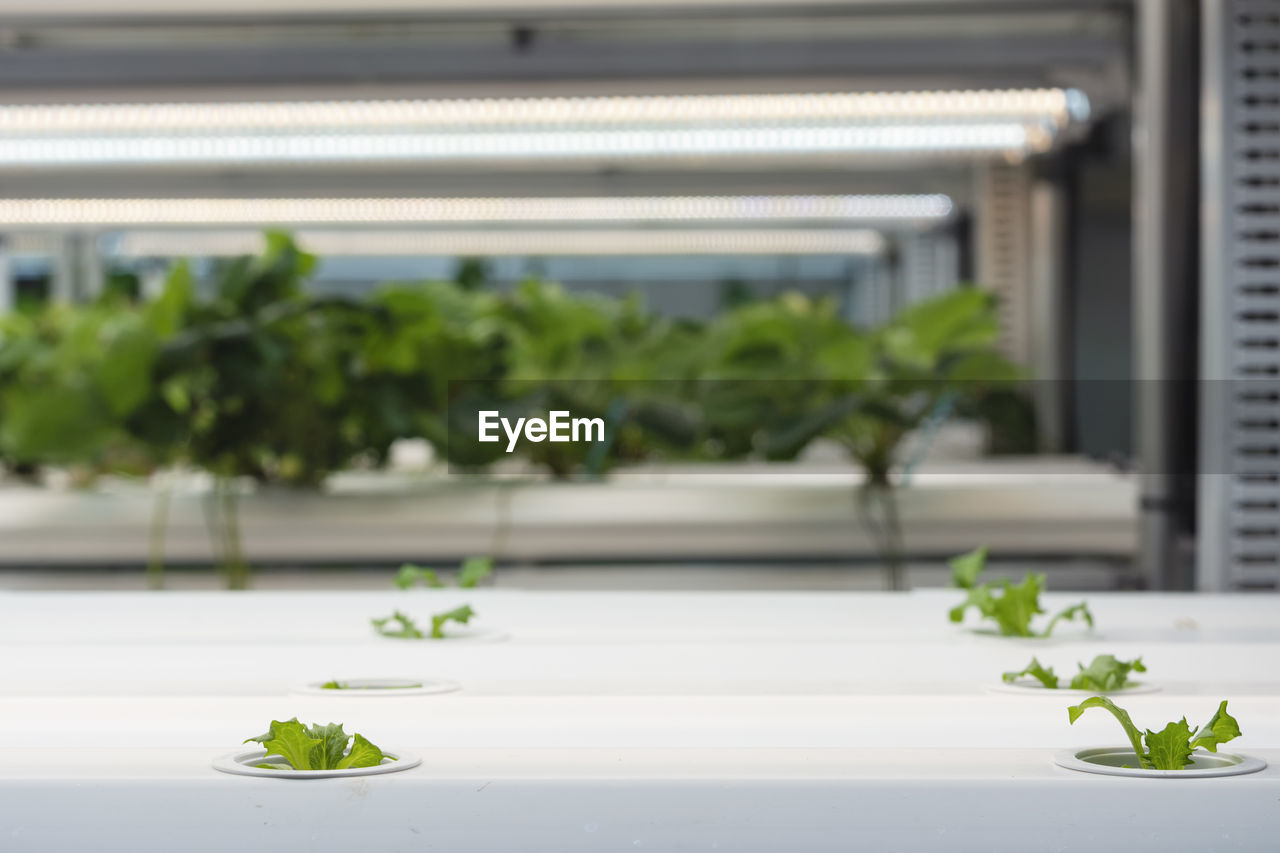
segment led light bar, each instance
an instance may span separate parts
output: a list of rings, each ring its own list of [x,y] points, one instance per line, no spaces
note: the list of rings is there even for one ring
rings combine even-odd
[[[884,251],[884,239],[878,232],[864,229],[627,229],[452,230],[425,232],[300,230],[294,235],[302,247],[321,256],[525,256],[714,255],[876,255]],[[252,253],[261,249],[261,234],[255,231],[189,232],[126,232],[110,245],[110,254],[121,257],[233,256]]]
[[[117,227],[143,225],[265,225],[421,223],[461,223],[733,221],[862,222],[937,220],[949,215],[953,206],[948,196],[936,195],[656,197],[477,198],[161,199],[0,199],[0,227],[17,228],[56,227]]]
[[[1078,90],[1031,89],[886,93],[778,94],[364,101],[48,105],[0,106],[0,134],[81,134],[107,132],[130,134],[205,131],[257,131],[415,128],[457,130],[478,127],[575,127],[707,123],[896,123],[929,121],[1050,122],[1057,126],[1089,118],[1088,99]]]
[[[518,132],[287,135],[143,136],[0,139],[0,166],[108,166],[223,163],[246,165],[253,164],[314,162],[520,160],[566,160],[594,157],[618,157],[630,159],[748,155],[939,153],[1002,153],[1039,149],[1049,137],[1016,123],[865,127],[818,126],[762,128],[654,129]]]
[[[1088,100],[1074,89],[934,92],[388,101],[30,106],[0,106],[0,166],[119,166],[397,161],[558,160],[584,158],[683,158],[833,154],[1019,155],[1048,148],[1062,127],[1088,117]]]

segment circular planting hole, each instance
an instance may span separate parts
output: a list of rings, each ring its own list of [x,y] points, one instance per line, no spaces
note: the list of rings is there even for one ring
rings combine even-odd
[[[1049,689],[1034,679],[1020,679],[1012,683],[987,684],[986,689],[991,692],[1027,696],[1055,698],[1074,701],[1096,695],[1118,696],[1153,693],[1162,689],[1157,685],[1140,682],[1132,683],[1118,690],[1108,691],[1089,691],[1066,688],[1060,689]]]
[[[221,756],[212,762],[213,769],[236,775],[292,779],[311,779],[376,775],[408,770],[421,764],[421,758],[409,753],[384,751],[384,760],[379,766],[342,769],[301,771],[290,769],[274,769],[254,766],[265,761],[267,753],[265,749],[257,748]]]
[[[1058,752],[1053,759],[1056,764],[1067,769],[1103,775],[1151,778],[1202,778],[1248,774],[1262,770],[1267,766],[1265,761],[1254,757],[1228,753],[1194,753],[1192,765],[1181,770],[1150,770],[1139,768],[1136,754],[1128,747],[1097,747],[1081,749],[1069,749]]]
[[[397,697],[443,694],[461,689],[457,682],[435,679],[373,678],[352,678],[312,682],[294,685],[290,688],[295,693],[326,696]]]

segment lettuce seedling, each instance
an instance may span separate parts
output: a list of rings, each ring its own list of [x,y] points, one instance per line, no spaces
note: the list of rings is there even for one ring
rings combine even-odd
[[[372,624],[380,635],[393,638],[424,639],[424,633],[409,617],[398,610],[390,617],[372,620]],[[443,588],[447,586],[435,570],[406,563],[400,567],[392,583],[400,589],[407,590],[419,582],[431,588]],[[473,588],[493,572],[493,559],[486,557],[470,557],[463,561],[457,576],[457,587],[463,589]],[[454,609],[431,616],[430,639],[441,639],[445,637],[443,629],[448,622],[468,623],[475,614],[470,605],[463,605]]]
[[[950,560],[953,585],[968,592],[964,602],[950,610],[949,617],[952,622],[961,623],[969,607],[976,607],[983,618],[993,620],[1003,636],[1048,637],[1060,621],[1082,619],[1091,629],[1094,625],[1092,614],[1084,602],[1067,607],[1052,617],[1042,632],[1032,631],[1031,622],[1034,617],[1046,612],[1040,605],[1039,596],[1045,585],[1045,575],[1038,573],[1028,574],[1020,585],[1004,578],[979,584],[976,580],[985,569],[988,551],[985,546]]]
[[[438,572],[434,569],[407,563],[400,567],[393,580],[394,585],[401,590],[409,589],[419,582],[430,588],[444,588],[448,585],[441,579]],[[472,556],[463,561],[457,576],[457,586],[464,589],[476,587],[480,581],[492,574],[493,568],[493,558]]]
[[[468,605],[463,605],[452,610],[436,614],[431,616],[431,626],[429,634],[425,634],[411,618],[399,610],[394,611],[392,616],[372,619],[371,622],[378,634],[385,637],[401,639],[423,639],[428,636],[432,639],[445,639],[444,626],[451,621],[466,625],[475,614],[473,609]]]
[[[1158,770],[1181,770],[1191,764],[1193,752],[1200,747],[1214,753],[1219,745],[1242,735],[1237,722],[1227,711],[1227,700],[1223,700],[1210,720],[1204,726],[1192,732],[1184,716],[1180,721],[1168,723],[1159,733],[1148,729],[1142,732],[1134,725],[1128,713],[1103,696],[1093,696],[1068,709],[1071,725],[1089,708],[1101,707],[1110,712],[1121,724],[1142,768]]]
[[[1140,658],[1130,661],[1122,661],[1109,654],[1096,656],[1086,668],[1083,664],[1077,664],[1079,672],[1073,677],[1069,685],[1069,689],[1108,692],[1120,690],[1129,684],[1128,676],[1131,671],[1147,672]],[[1002,680],[1006,683],[1012,683],[1025,676],[1033,677],[1047,689],[1059,689],[1059,679],[1051,668],[1045,668],[1035,657],[1022,671],[1003,673]]]
[[[385,637],[403,639],[423,639],[424,635],[413,620],[399,610],[395,610],[390,617],[375,618],[370,621],[378,634]]]
[[[341,724],[331,723],[325,726],[317,725],[305,726],[295,718],[283,722],[272,720],[268,733],[246,739],[244,743],[255,742],[263,745],[268,759],[276,756],[277,760],[254,765],[260,768],[280,770],[330,770],[377,766],[386,758],[382,750],[359,734],[346,735]]]

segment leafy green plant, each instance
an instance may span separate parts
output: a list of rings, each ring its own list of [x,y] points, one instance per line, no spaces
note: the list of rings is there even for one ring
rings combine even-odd
[[[326,682],[320,685],[321,689],[332,690],[349,690],[353,689],[368,690],[384,690],[415,689],[424,687],[422,683],[405,683],[382,685],[355,685],[334,679]]]
[[[375,618],[370,620],[376,632],[381,636],[398,639],[445,639],[444,627],[450,622],[455,622],[463,625],[468,624],[475,614],[474,610],[468,605],[463,605],[451,610],[432,615],[429,633],[424,633],[414,620],[399,610],[395,610],[391,617]]]
[[[400,567],[392,582],[399,589],[406,590],[420,582],[430,588],[443,588],[447,585],[440,578],[437,570],[406,563]],[[466,589],[475,587],[483,580],[491,575],[493,570],[493,558],[474,556],[464,559],[457,576],[456,583],[458,588]]]
[[[767,458],[793,458],[814,438],[825,437],[839,444],[864,473],[855,496],[857,513],[889,570],[891,588],[905,588],[904,544],[897,495],[900,480],[916,461],[905,450],[909,438],[929,435],[957,405],[992,388],[1004,388],[1021,378],[1021,372],[998,351],[999,325],[994,295],[987,291],[966,287],[914,305],[884,325],[864,332],[848,327],[832,303],[789,294],[775,301],[751,303],[718,319],[707,331],[705,377],[717,380],[712,399],[704,400],[712,439],[732,457],[760,449]]]
[[[1159,733],[1148,729],[1143,732],[1133,723],[1128,713],[1103,696],[1095,696],[1068,708],[1071,725],[1089,708],[1101,708],[1112,714],[1122,726],[1142,768],[1157,770],[1181,770],[1192,764],[1194,751],[1201,748],[1216,754],[1217,746],[1242,735],[1238,723],[1227,711],[1227,701],[1223,700],[1214,714],[1206,724],[1195,731],[1191,730],[1185,717],[1176,722],[1169,722]]]
[[[1122,661],[1110,654],[1096,655],[1088,666],[1078,663],[1078,671],[1069,682],[1069,689],[1103,692],[1120,691],[1131,684],[1128,677],[1131,672],[1147,672],[1140,658],[1129,661]],[[1035,656],[1022,671],[1003,673],[1002,678],[1005,683],[1013,683],[1021,678],[1030,676],[1048,689],[1059,689],[1060,679],[1051,668],[1044,667]]]
[[[965,601],[950,610],[949,617],[954,624],[962,622],[969,607],[977,609],[981,617],[995,622],[1001,636],[1048,637],[1060,621],[1081,619],[1091,629],[1095,623],[1085,601],[1072,605],[1053,615],[1042,631],[1034,631],[1031,626],[1034,617],[1046,612],[1040,605],[1039,597],[1045,586],[1045,574],[1029,573],[1019,585],[1003,578],[978,584],[978,577],[985,570],[988,552],[985,546],[950,560],[953,585],[968,592]]]
[[[356,768],[377,766],[390,757],[360,734],[349,735],[345,733],[341,724],[333,723],[326,725],[302,725],[296,717],[284,722],[272,720],[268,733],[245,739],[245,743],[253,742],[261,744],[266,750],[266,758],[270,759],[274,756],[276,760],[254,765],[264,769],[308,771]]]

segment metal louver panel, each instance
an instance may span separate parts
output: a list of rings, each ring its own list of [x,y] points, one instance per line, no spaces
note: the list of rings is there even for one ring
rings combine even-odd
[[[1029,169],[1024,165],[988,165],[977,170],[975,200],[976,254],[975,261],[977,284],[995,292],[1000,299],[1001,347],[1012,360],[1024,365],[1029,363],[1028,318],[1030,183]]]
[[[1203,134],[1204,265],[1202,279],[1202,391],[1198,576],[1201,589],[1280,586],[1280,3],[1255,0],[1206,1],[1203,6],[1204,59]]]

